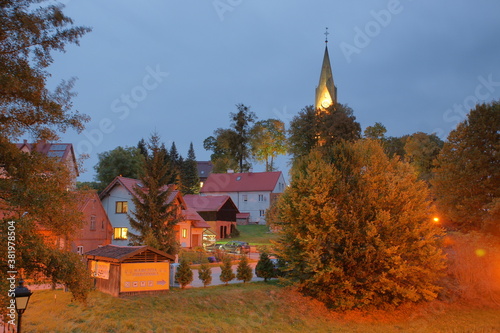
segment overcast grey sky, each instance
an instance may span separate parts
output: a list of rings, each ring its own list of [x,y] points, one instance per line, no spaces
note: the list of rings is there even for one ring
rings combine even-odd
[[[56,55],[52,71],[51,85],[73,76],[77,77],[74,108],[93,118],[82,135],[70,131],[62,137],[63,141],[73,143],[78,153],[91,154],[85,165],[87,172],[79,177],[83,181],[93,180],[97,154],[122,146],[133,146],[156,130],[169,148],[173,140],[184,157],[192,141],[198,160],[208,160],[210,153],[203,149],[202,143],[217,127],[229,127],[229,113],[236,111],[235,104],[240,103],[250,106],[260,119],[279,118],[287,124],[303,107],[314,104],[315,87],[318,83],[324,49],[325,27],[329,27],[329,50],[339,102],[351,106],[363,129],[377,122],[383,123],[392,137],[421,131],[438,134],[443,140],[474,104],[500,98],[500,2],[496,0],[459,1],[405,0],[336,1],[250,0],[150,0],[146,1],[114,0],[65,0],[66,12],[78,24],[92,27],[93,31],[82,38],[80,47],[70,46],[66,53]],[[280,165],[285,169],[287,158],[280,158]],[[264,166],[254,165],[254,171],[261,171]]]

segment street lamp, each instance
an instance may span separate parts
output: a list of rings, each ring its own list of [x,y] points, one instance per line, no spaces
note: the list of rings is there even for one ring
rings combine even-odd
[[[16,308],[18,315],[18,319],[17,332],[20,333],[21,331],[21,323],[22,315],[26,309],[27,308],[29,299],[32,294],[32,293],[28,288],[23,286],[24,282],[22,279],[19,282],[19,286],[15,288],[14,295],[15,293],[15,302]]]

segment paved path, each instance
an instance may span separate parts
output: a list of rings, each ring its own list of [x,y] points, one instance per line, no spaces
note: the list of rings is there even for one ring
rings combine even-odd
[[[220,266],[211,267],[212,273],[212,283],[208,286],[222,285],[226,283],[220,281],[221,270]],[[198,275],[198,269],[193,269],[193,281],[188,287],[196,288],[203,287],[203,283],[199,280]],[[253,273],[253,277],[251,282],[261,281],[265,280],[262,278],[256,277],[255,272],[255,267],[257,263],[248,263],[252,269]],[[230,284],[239,283],[243,282],[240,280],[235,279],[229,282]],[[233,265],[232,268],[234,273],[236,274],[237,265]]]

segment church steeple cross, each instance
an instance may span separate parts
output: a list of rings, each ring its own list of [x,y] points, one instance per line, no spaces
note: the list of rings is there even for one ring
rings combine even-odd
[[[328,31],[328,27],[326,27],[326,30],[324,34],[325,34],[325,43],[328,43],[328,36],[330,33]]]

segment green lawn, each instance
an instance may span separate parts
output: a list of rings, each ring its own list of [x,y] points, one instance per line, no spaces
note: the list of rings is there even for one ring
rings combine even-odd
[[[363,313],[351,312],[340,314],[328,310],[319,302],[303,297],[294,291],[281,287],[274,282],[265,284],[264,282],[182,290],[175,289],[163,295],[116,298],[96,291],[91,293],[87,306],[71,301],[71,295],[60,290],[54,291],[36,291],[31,298],[29,306],[23,317],[24,332],[155,332],[368,332],[372,333],[383,332],[500,332],[500,308],[494,308],[447,304],[440,302],[429,303],[419,307],[410,307],[390,313],[381,312]]]
[[[240,232],[240,236],[232,239],[233,240],[243,241],[247,242],[251,245],[271,245],[270,240],[278,239],[278,235],[269,231],[269,227],[265,225],[240,225],[236,227]]]

